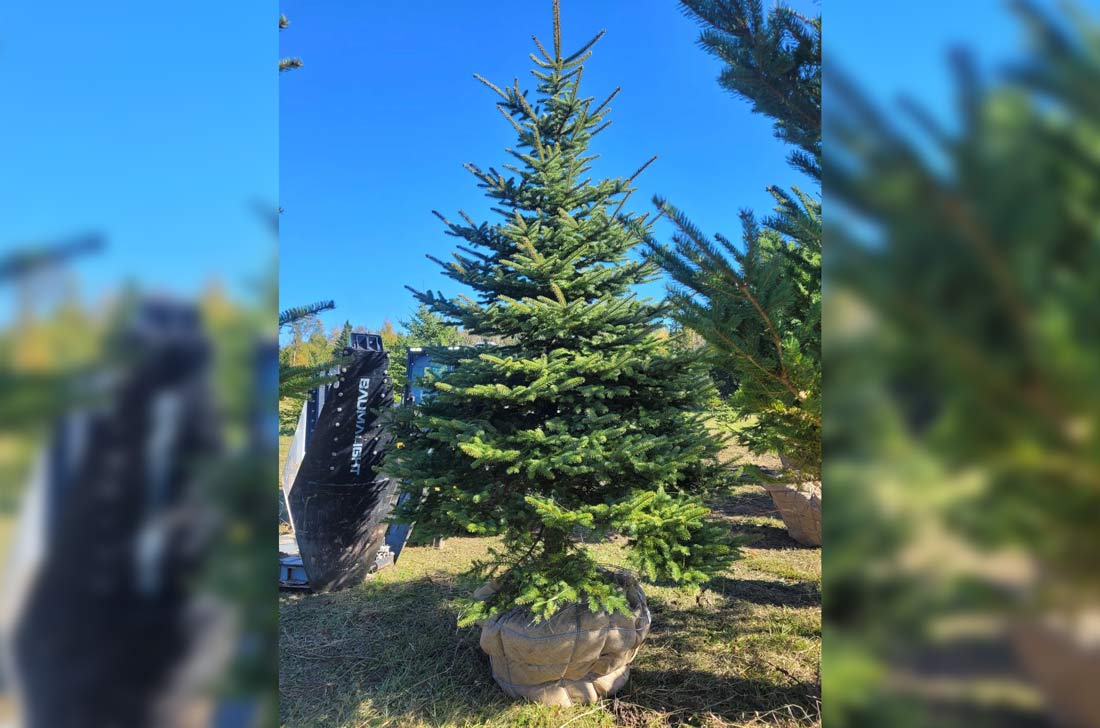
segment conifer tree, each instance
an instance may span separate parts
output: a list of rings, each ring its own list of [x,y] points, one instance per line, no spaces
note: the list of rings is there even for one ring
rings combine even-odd
[[[1100,20],[1081,6],[1017,0],[1006,5],[1019,20],[1013,34],[1026,42],[990,71],[963,46],[950,54],[951,90],[934,96],[902,95],[897,105],[880,106],[860,81],[831,65],[826,78],[826,179],[831,201],[849,214],[830,217],[827,279],[830,284],[829,410],[830,488],[845,493],[828,507],[823,615],[829,645],[824,725],[873,725],[900,713],[935,725],[1042,724],[1050,719],[1038,708],[991,705],[975,689],[946,705],[935,698],[916,705],[912,692],[897,687],[914,676],[909,655],[928,653],[935,626],[981,615],[1015,626],[1000,637],[1022,647],[1032,629],[1044,632],[1065,658],[1062,664],[1021,648],[1016,660],[1038,674],[1057,667],[1063,677],[1036,681],[1048,710],[1057,708],[1065,725],[1094,725],[1095,719],[1073,714],[1071,656],[1091,654],[1096,600],[1100,590],[1100,447],[1100,329],[1096,298],[1100,287],[1100,156]],[[936,665],[972,653],[973,632],[947,642],[935,637]],[[1007,549],[1016,570],[1034,575],[1006,589],[1001,557]],[[943,543],[957,559],[909,559],[914,553],[944,553]],[[990,635],[986,649],[1007,649]],[[980,19],[995,19],[992,6]]]
[[[699,45],[726,64],[719,78],[720,85],[751,104],[754,112],[773,118],[776,137],[793,146],[788,163],[808,176],[816,190],[767,188],[776,201],[775,213],[759,222],[750,210],[742,210],[741,246],[719,233],[710,240],[684,213],[659,196],[653,201],[677,226],[670,246],[651,241],[650,252],[676,283],[669,295],[679,322],[702,335],[715,367],[727,373],[737,387],[729,403],[742,417],[753,416],[756,422],[735,433],[740,442],[754,453],[779,452],[805,478],[819,480],[821,469],[821,89],[821,18],[808,19],[779,3],[765,14],[760,0],[683,0],[685,12],[703,24]]]
[[[343,349],[351,345],[351,336],[353,329],[349,321],[345,320],[342,328],[336,337],[332,347],[332,355],[334,359],[343,356]]]
[[[392,324],[387,323],[392,333],[393,345],[386,343],[387,350],[392,351],[389,370],[395,393],[401,393],[405,389],[407,377],[407,352],[409,347],[427,347],[452,346],[459,342],[460,332],[438,315],[433,313],[421,303],[408,320],[400,321],[406,333],[400,335],[392,331]]]
[[[280,356],[279,375],[279,400],[294,399],[300,400],[308,396],[310,391],[332,380],[328,372],[339,360],[318,363],[302,364],[286,361]],[[324,311],[333,309],[336,305],[330,300],[302,306],[292,307],[280,312],[279,321],[280,330],[311,318]]]
[[[303,63],[301,59],[296,57],[285,57],[280,59],[278,64],[280,73],[302,67]],[[290,24],[289,20],[285,14],[281,14],[279,20],[279,31],[284,30],[288,28]]]
[[[424,304],[420,304],[409,319],[401,322],[407,333],[409,341],[412,345],[421,346],[453,346],[459,342],[459,332],[455,327],[450,325],[440,316],[434,313]]]
[[[717,449],[699,412],[708,393],[708,381],[690,357],[676,355],[658,336],[663,308],[633,295],[632,286],[652,278],[654,266],[627,256],[649,236],[650,222],[624,208],[636,176],[594,180],[586,176],[595,155],[587,153],[592,138],[608,125],[608,104],[618,91],[599,104],[579,92],[584,65],[601,33],[569,56],[562,53],[558,5],[555,0],[552,51],[536,40],[537,94],[521,92],[518,80],[504,88],[475,76],[499,97],[498,107],[519,138],[511,162],[498,169],[466,165],[494,204],[496,221],[478,223],[462,212],[457,223],[437,214],[461,244],[443,273],[473,290],[473,297],[413,292],[428,309],[471,334],[502,342],[439,353],[450,369],[426,380],[433,393],[421,407],[400,414],[402,448],[391,452],[386,465],[412,495],[398,515],[429,535],[503,534],[503,545],[474,569],[477,576],[492,579],[498,590],[484,602],[467,602],[466,624],[520,604],[542,619],[574,600],[594,611],[629,609],[616,582],[573,536],[581,530],[614,531],[627,537],[631,564],[645,574],[696,589],[735,555],[726,529],[707,520],[708,511],[697,494],[706,485],[706,463]]]

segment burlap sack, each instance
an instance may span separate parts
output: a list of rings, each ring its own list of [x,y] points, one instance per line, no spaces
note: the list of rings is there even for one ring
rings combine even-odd
[[[1020,664],[1046,698],[1047,709],[1064,725],[1085,727],[1100,726],[1100,691],[1095,690],[1100,681],[1100,639],[1094,625],[1018,620],[1010,625],[1010,637]]]
[[[521,608],[512,609],[482,624],[481,647],[489,655],[494,678],[507,695],[549,705],[565,706],[591,703],[615,693],[625,685],[629,677],[630,663],[650,631],[651,617],[644,595],[634,577],[621,574],[620,579],[632,610],[632,615],[589,612],[583,605],[569,605],[547,620],[532,624],[529,613]]]
[[[821,482],[808,482],[795,485],[779,484],[764,484],[770,495],[791,537],[801,544],[812,546],[822,546],[821,505]]]

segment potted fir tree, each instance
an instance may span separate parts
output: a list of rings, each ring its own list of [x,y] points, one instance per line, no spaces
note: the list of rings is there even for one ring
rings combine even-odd
[[[498,106],[519,135],[513,163],[500,171],[467,165],[500,214],[494,223],[444,222],[463,243],[443,273],[475,291],[475,298],[417,292],[420,302],[471,334],[495,343],[432,352],[449,369],[425,379],[433,394],[420,407],[399,414],[400,447],[389,454],[387,469],[404,482],[408,496],[396,515],[431,535],[500,534],[503,541],[473,573],[487,585],[467,602],[461,624],[482,624],[482,646],[490,655],[495,679],[508,694],[553,704],[590,702],[618,690],[627,680],[631,660],[649,631],[650,613],[634,576],[601,567],[576,536],[580,532],[614,532],[626,538],[631,565],[643,574],[696,589],[737,554],[725,529],[711,522],[699,496],[716,449],[699,412],[709,393],[708,379],[687,354],[674,354],[659,336],[662,307],[636,297],[631,287],[652,277],[654,268],[627,255],[650,234],[646,217],[623,210],[634,177],[587,180],[589,142],[607,123],[608,105],[580,95],[582,67],[599,35],[570,56],[561,52],[558,6],[555,0],[552,53],[536,40],[537,93],[529,97],[517,84],[503,88],[477,77],[499,96]]]

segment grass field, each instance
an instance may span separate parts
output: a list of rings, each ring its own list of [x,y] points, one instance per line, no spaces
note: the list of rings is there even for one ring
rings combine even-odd
[[[328,595],[284,594],[281,598],[281,723],[288,728],[412,727],[467,728],[541,727],[562,728],[690,726],[820,726],[820,550],[801,547],[788,537],[764,489],[744,484],[712,504],[733,530],[755,540],[745,553],[697,599],[665,587],[644,586],[653,616],[653,631],[634,662],[630,682],[618,696],[596,705],[561,709],[510,701],[494,684],[475,628],[457,629],[457,575],[485,551],[491,539],[461,538],[448,540],[442,548],[407,546],[398,563],[348,590]],[[622,563],[619,546],[605,543],[592,546],[606,563]]]
[[[33,438],[4,435],[0,437],[0,565],[7,563],[8,553],[14,533],[19,508],[30,473],[33,457],[39,442]]]

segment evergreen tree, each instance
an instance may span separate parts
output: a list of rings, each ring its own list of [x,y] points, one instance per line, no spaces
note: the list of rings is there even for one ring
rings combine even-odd
[[[335,358],[342,356],[344,348],[350,346],[351,336],[353,329],[349,321],[345,320],[342,328],[338,333],[332,347],[332,357]]]
[[[1100,329],[1096,298],[1100,287],[1100,177],[1097,166],[1100,132],[1100,22],[1079,5],[1010,2],[1026,44],[986,75],[963,49],[952,54],[952,92],[930,98],[903,96],[898,106],[881,107],[859,82],[831,67],[827,75],[825,174],[831,201],[850,215],[830,217],[826,279],[830,282],[828,422],[830,489],[844,494],[828,506],[824,617],[829,647],[824,725],[882,725],[884,710],[935,725],[1040,724],[1049,719],[1029,711],[1016,716],[972,691],[946,705],[936,698],[916,705],[911,692],[897,687],[914,675],[909,655],[935,651],[944,661],[971,654],[973,633],[929,644],[937,625],[981,617],[1016,626],[1004,637],[1041,625],[1066,656],[1085,653],[1094,633],[1088,625],[1100,592],[1100,447]],[[999,557],[1007,546],[1015,568],[1035,575],[1007,588]],[[1050,691],[1046,704],[1064,710],[1070,693]],[[912,554],[942,553],[948,543],[953,559],[911,559]],[[1038,672],[1047,660],[1020,660]],[[1090,723],[1065,712],[1066,725]],[[986,649],[1003,649],[990,635]]]
[[[289,359],[281,355],[279,369],[279,399],[301,399],[307,396],[311,390],[331,380],[327,372],[336,364],[334,360],[303,362]],[[308,321],[315,321],[318,313],[336,307],[332,300],[304,306],[293,307],[280,312],[278,328],[293,327]]]
[[[404,390],[407,366],[407,349],[410,344],[408,336],[397,331],[390,320],[386,319],[380,329],[376,332],[381,338],[384,349],[390,354],[387,373],[390,377],[392,387],[396,400],[400,402]]]
[[[497,105],[519,137],[506,172],[466,165],[494,204],[498,220],[478,224],[461,212],[462,223],[443,219],[449,234],[464,241],[443,273],[474,290],[474,297],[413,292],[429,310],[469,332],[501,343],[440,351],[440,361],[453,367],[426,380],[434,393],[421,407],[399,413],[402,448],[391,451],[386,466],[411,496],[397,514],[430,535],[503,534],[503,546],[473,570],[479,578],[492,578],[499,590],[484,602],[467,602],[464,624],[523,604],[538,620],[577,600],[592,610],[628,610],[625,596],[574,536],[580,528],[622,533],[629,541],[630,563],[647,575],[696,589],[735,555],[726,529],[707,520],[708,511],[696,494],[706,485],[704,465],[717,450],[699,411],[708,393],[707,379],[690,357],[676,355],[656,335],[664,309],[632,294],[632,286],[653,278],[654,266],[627,257],[650,233],[648,218],[623,210],[635,177],[593,180],[584,177],[594,156],[587,153],[592,137],[607,126],[608,99],[599,104],[579,93],[583,65],[601,34],[569,56],[562,55],[558,7],[555,1],[553,54],[536,39],[537,93],[531,97],[515,84],[504,88],[475,76],[501,98]]]
[[[279,59],[278,65],[280,73],[302,67],[303,63],[301,59],[297,57],[285,57]],[[290,24],[289,20],[285,14],[281,14],[279,18],[279,24],[278,26],[280,31],[287,29]]]
[[[1100,112],[1093,94],[1100,76],[1100,21],[1083,15],[1053,12],[1031,2],[1013,4],[1028,41],[1028,51],[992,82],[980,79],[972,58],[961,52],[953,57],[960,114],[947,129],[925,107],[908,98],[903,111],[920,125],[919,137],[906,133],[847,78],[833,76],[830,89],[839,102],[828,119],[840,139],[828,174],[838,202],[858,212],[882,234],[872,245],[847,224],[829,230],[836,252],[829,261],[830,281],[873,313],[875,338],[864,339],[863,359],[876,366],[878,392],[915,442],[949,473],[981,478],[982,487],[954,496],[943,519],[970,541],[1014,544],[1031,550],[1047,577],[1100,593],[1100,535],[1094,516],[1100,509],[1100,388],[1100,329],[1096,302],[1100,284],[1100,179],[1095,168]],[[856,399],[844,388],[829,396],[847,409],[835,427],[838,452],[861,464],[895,461],[894,444],[874,441],[879,453],[854,438],[866,422],[867,397]],[[941,486],[909,474],[896,482],[914,494]],[[927,155],[929,140],[937,144],[938,156]]]
[[[401,322],[407,333],[410,345],[417,346],[455,346],[459,340],[459,332],[454,326],[450,325],[440,316],[434,313],[425,304],[420,304],[409,319]]]
[[[741,417],[751,416],[756,420],[735,435],[753,453],[780,452],[804,478],[820,480],[821,465],[821,91],[821,18],[808,19],[779,4],[765,15],[760,0],[684,0],[685,11],[704,25],[699,45],[726,63],[718,81],[725,89],[752,103],[754,112],[772,117],[776,136],[794,147],[788,162],[808,176],[816,190],[767,188],[776,201],[775,213],[758,223],[751,211],[743,210],[740,247],[721,234],[712,241],[682,212],[660,197],[653,201],[677,226],[670,246],[650,241],[650,252],[675,282],[669,296],[679,321],[705,338],[714,367],[725,372],[736,387],[729,403]]]

